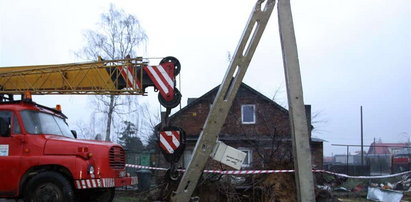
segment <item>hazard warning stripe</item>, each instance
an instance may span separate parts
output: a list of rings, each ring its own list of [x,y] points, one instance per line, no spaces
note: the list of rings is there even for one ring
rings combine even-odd
[[[160,141],[162,148],[166,150],[166,152],[167,150],[169,154],[174,153],[174,148],[170,145],[166,139],[167,138],[163,136],[168,134],[163,133],[165,132],[160,132]]]
[[[157,70],[163,77],[166,81],[169,86],[174,86],[174,82],[173,81],[165,70],[163,66],[159,65],[160,66],[156,66],[158,67]]]
[[[180,146],[180,142],[178,141],[180,138],[180,134],[179,136],[178,131],[164,131],[168,137],[171,137],[171,144],[170,144],[173,149],[175,150]]]
[[[180,136],[179,131],[161,131],[160,134],[160,146],[166,151],[171,154],[180,146],[180,141],[179,143]]]
[[[116,187],[115,178],[102,178],[100,179],[89,179],[75,180],[75,187],[78,189],[100,188],[103,188]],[[137,177],[131,177],[131,185],[137,184],[138,180]]]
[[[105,187],[104,185],[102,186],[101,180],[105,180],[103,179],[84,179],[82,180],[75,180],[76,188],[79,189],[97,188]],[[113,180],[115,179],[113,178],[112,178]]]
[[[167,94],[171,91],[172,91],[174,87],[174,83],[173,81],[165,70],[161,65],[157,65],[159,66],[146,66],[146,70],[153,76],[156,83],[158,83],[159,86],[164,93]]]
[[[131,87],[135,89],[139,89],[141,88],[140,83],[133,73],[132,67],[128,66],[120,66],[117,68],[121,71],[120,72],[124,79],[127,83],[127,87]]]
[[[131,185],[139,184],[138,183],[138,178],[136,177],[132,177],[131,181]]]

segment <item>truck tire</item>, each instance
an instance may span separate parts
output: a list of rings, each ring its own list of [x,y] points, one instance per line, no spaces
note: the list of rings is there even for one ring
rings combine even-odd
[[[25,190],[24,201],[27,202],[71,202],[75,201],[75,197],[72,186],[66,178],[60,174],[56,172],[51,171],[47,171],[39,174],[33,177],[27,184]]]
[[[114,198],[115,193],[115,189],[113,188],[106,188],[104,189],[89,189],[81,190],[79,194],[78,194],[80,202],[112,202]]]

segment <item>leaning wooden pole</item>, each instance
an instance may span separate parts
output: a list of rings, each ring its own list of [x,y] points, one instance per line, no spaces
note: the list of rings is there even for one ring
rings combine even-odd
[[[309,135],[303,99],[303,93],[301,77],[295,36],[291,11],[290,0],[279,0],[277,4],[280,35],[285,73],[288,99],[290,122],[292,134],[293,150],[295,172],[295,176],[297,191],[297,200],[303,202],[314,202],[315,200],[313,179],[311,157],[311,153],[309,141]]]

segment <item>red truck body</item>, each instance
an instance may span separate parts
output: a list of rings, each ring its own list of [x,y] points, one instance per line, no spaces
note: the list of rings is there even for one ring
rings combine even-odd
[[[0,197],[14,198],[27,197],[34,192],[39,191],[37,187],[29,187],[40,184],[35,180],[42,181],[47,181],[48,178],[41,177],[41,175],[47,176],[47,172],[52,177],[68,182],[69,186],[59,192],[64,192],[71,188],[74,194],[78,193],[87,194],[87,190],[111,190],[113,194],[107,197],[112,199],[114,196],[114,187],[130,185],[137,183],[137,177],[131,177],[126,173],[125,166],[125,151],[120,145],[108,142],[89,140],[78,140],[73,137],[74,133],[70,132],[72,136],[71,138],[67,131],[68,127],[65,123],[66,117],[60,111],[39,105],[32,102],[14,101],[15,102],[0,103],[0,122],[7,122],[0,125],[1,130],[0,143]],[[53,190],[53,186],[49,186],[45,191]],[[58,132],[52,132],[54,127]],[[56,184],[57,191],[60,183]],[[5,125],[9,128],[4,129]]]

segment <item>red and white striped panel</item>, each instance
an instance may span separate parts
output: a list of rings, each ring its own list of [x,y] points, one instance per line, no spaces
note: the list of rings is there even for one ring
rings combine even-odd
[[[97,188],[99,188],[103,187],[101,180],[102,179],[85,179],[83,180],[77,180],[75,181],[76,185],[76,188],[79,189]]]
[[[170,154],[173,154],[176,149],[180,146],[180,131],[161,131],[160,134],[160,145],[163,150]]]
[[[139,184],[138,183],[138,178],[136,177],[131,177],[131,185]]]
[[[119,69],[122,76],[126,82],[127,84],[127,88],[140,89],[141,89],[141,84],[139,80],[136,76],[137,76],[137,73],[133,70],[132,66],[119,66],[118,69]]]
[[[103,183],[103,187],[115,187],[115,179],[113,178],[104,178],[102,179]]]
[[[113,178],[104,178],[100,179],[89,179],[75,180],[76,188],[79,189],[99,188],[104,188],[115,187],[115,179]]]
[[[160,91],[161,95],[163,96],[165,100],[169,101],[173,99],[174,93],[174,76],[172,73],[168,73],[166,69],[161,65],[157,65],[159,66],[145,66],[144,69],[147,73],[155,85]]]

